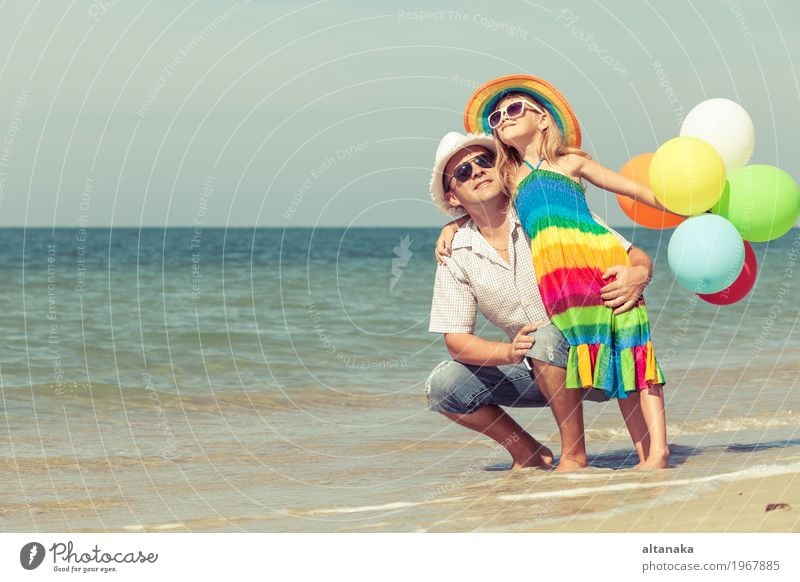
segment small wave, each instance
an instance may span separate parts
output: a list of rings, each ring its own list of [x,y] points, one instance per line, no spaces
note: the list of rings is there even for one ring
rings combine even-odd
[[[644,483],[639,482],[610,484],[594,487],[582,487],[571,489],[520,494],[504,494],[497,497],[506,501],[526,501],[530,500],[575,497],[611,492],[680,486],[685,485],[694,485],[717,482],[728,482],[790,474],[800,473],[800,462],[784,465],[764,465],[751,467],[734,472],[702,477],[670,480]]]
[[[367,512],[378,511],[389,511],[425,505],[454,502],[466,499],[462,496],[457,497],[443,498],[424,501],[412,502],[392,502],[378,505],[347,507],[323,508],[306,511],[305,514],[343,514]]]
[[[121,496],[102,497],[95,495],[90,498],[84,499],[72,499],[64,498],[49,500],[17,502],[6,502],[0,503],[0,517],[7,518],[23,515],[35,515],[52,516],[58,514],[96,512],[100,509],[107,510],[124,508],[129,506],[129,500]]]
[[[673,488],[679,486],[693,486],[697,492],[698,487],[709,484],[800,473],[800,462],[784,465],[761,465],[729,473],[702,477],[671,480],[667,479],[656,482],[644,482],[640,481],[608,484],[591,487],[578,487],[570,489],[560,488],[554,491],[542,491],[531,493],[498,495],[496,499],[504,501],[523,501],[549,499],[562,499],[606,493],[657,488]],[[463,501],[466,497],[457,495],[456,497],[440,498],[418,501],[398,501],[375,505],[321,508],[303,511],[304,515],[333,514],[346,514],[401,510],[414,507]],[[582,478],[578,475],[567,474],[560,477],[567,479]],[[671,494],[679,494],[671,489]]]
[[[736,432],[736,431],[770,429],[800,425],[800,413],[789,411],[779,411],[772,413],[766,413],[752,417],[710,418],[691,420],[675,424],[668,424],[667,431],[671,438],[677,436],[705,435],[711,433]],[[586,439],[600,441],[627,440],[629,436],[627,429],[623,427],[613,428],[589,428],[585,430]]]
[[[8,400],[29,401],[31,394],[36,398],[57,400],[62,403],[81,402],[85,399],[111,406],[135,407],[140,406],[151,407],[155,404],[188,412],[215,412],[234,409],[239,411],[259,413],[266,410],[297,411],[338,408],[359,409],[396,408],[400,402],[410,405],[422,403],[422,396],[415,394],[372,395],[367,393],[345,392],[307,388],[294,388],[290,391],[284,391],[274,386],[255,387],[249,386],[247,391],[235,386],[215,386],[212,391],[207,387],[181,386],[180,392],[170,389],[149,387],[145,385],[121,385],[98,382],[86,383],[73,382],[61,386],[54,384],[37,384],[25,386],[3,386],[3,393]]]
[[[149,390],[145,386],[144,382],[140,385],[122,385],[99,382],[70,382],[61,384],[50,383],[21,386],[3,386],[3,392],[7,398],[27,400],[27,396],[32,395],[36,398],[52,398],[65,402],[85,398],[89,398],[93,400],[118,400],[120,395],[133,399],[139,398],[146,399],[150,397],[150,392],[156,391],[160,395],[169,394],[159,390]]]
[[[112,471],[127,468],[140,468],[145,469],[149,467],[170,466],[170,461],[161,456],[147,455],[134,456],[109,454],[104,456],[88,457],[68,456],[28,457],[13,456],[0,459],[0,466],[3,470],[26,476],[37,474],[51,476],[54,472],[65,471]]]

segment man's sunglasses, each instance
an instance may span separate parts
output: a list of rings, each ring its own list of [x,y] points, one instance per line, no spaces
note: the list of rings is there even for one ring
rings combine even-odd
[[[464,183],[472,177],[472,169],[474,164],[481,168],[488,169],[493,167],[494,163],[494,158],[488,155],[480,154],[470,160],[461,164],[455,168],[451,176],[461,183]]]
[[[521,100],[514,101],[502,108],[496,110],[491,113],[488,118],[489,128],[494,129],[500,125],[504,114],[504,112],[508,119],[515,119],[520,117],[524,114],[526,106],[531,109],[541,114],[543,112],[541,108],[526,100],[520,99]]]

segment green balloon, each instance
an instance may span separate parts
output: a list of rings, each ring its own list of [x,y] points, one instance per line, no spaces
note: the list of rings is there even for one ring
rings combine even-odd
[[[800,187],[789,174],[773,166],[758,164],[744,167],[731,173],[719,201],[712,207],[711,212],[726,218],[737,228],[743,239],[752,242],[766,242],[782,236],[792,228],[800,215]]]

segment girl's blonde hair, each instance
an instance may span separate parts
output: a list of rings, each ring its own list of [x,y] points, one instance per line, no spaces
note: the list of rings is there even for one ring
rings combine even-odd
[[[538,115],[550,115],[550,123],[543,135],[542,150],[539,155],[550,164],[556,166],[560,165],[558,161],[559,157],[569,153],[573,153],[591,159],[590,155],[579,148],[566,145],[560,129],[544,106],[530,95],[523,92],[509,92],[497,102],[495,109],[509,98],[521,98],[535,104],[539,108]],[[517,171],[523,162],[522,156],[514,148],[503,143],[500,139],[495,128],[492,132],[497,146],[495,167],[508,195],[512,197],[516,190],[516,179]]]

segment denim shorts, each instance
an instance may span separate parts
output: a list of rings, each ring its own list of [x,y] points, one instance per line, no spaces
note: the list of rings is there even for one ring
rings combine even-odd
[[[546,325],[539,327],[533,336],[534,340],[534,344],[527,353],[527,357],[540,360],[546,363],[554,365],[566,369],[567,365],[569,350],[569,344],[559,329],[549,321]]]
[[[524,364],[514,364],[499,366],[475,366],[452,360],[440,363],[430,375],[426,383],[426,391],[429,407],[432,411],[465,414],[473,412],[479,407],[490,404],[511,407],[544,407],[547,402],[532,374]],[[535,331],[534,344],[527,356],[565,369],[570,346],[559,330],[550,323]]]

